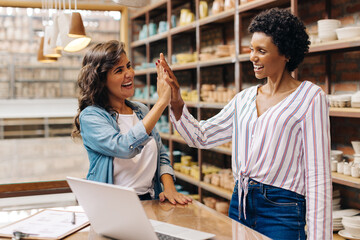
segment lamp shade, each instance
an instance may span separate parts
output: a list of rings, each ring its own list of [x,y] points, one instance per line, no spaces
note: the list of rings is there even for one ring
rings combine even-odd
[[[53,22],[52,35],[50,39],[50,47],[52,48],[56,48],[60,50],[62,50],[62,46],[59,43],[61,42],[58,39],[60,38],[59,23],[59,18],[58,14],[55,14],[54,18],[53,16]]]
[[[114,2],[120,5],[131,7],[144,7],[148,5],[149,5],[149,0],[111,0]]]
[[[46,57],[55,57],[57,58],[61,57],[61,50],[57,49],[55,45],[54,49],[52,46],[51,48],[51,40],[53,36],[53,26],[47,26],[45,27],[44,36],[43,51],[43,55]]]
[[[67,52],[76,52],[81,50],[88,46],[91,40],[91,38],[87,37],[82,37],[78,38],[71,38],[71,41],[65,46],[63,50]]]
[[[71,20],[71,18],[70,14],[63,13],[58,17],[59,35],[57,45],[62,47],[63,50],[67,52],[76,52],[81,50],[88,46],[91,40],[91,38],[85,35],[81,37],[73,38],[68,35],[70,28],[69,28]]]
[[[85,29],[83,23],[81,15],[79,12],[73,12],[71,16],[71,20],[70,25],[68,36],[74,38],[82,37],[86,37]]]
[[[46,57],[43,55],[44,41],[44,37],[41,37],[40,42],[40,46],[38,51],[37,60],[40,62],[48,63],[57,61],[57,58],[55,57]]]

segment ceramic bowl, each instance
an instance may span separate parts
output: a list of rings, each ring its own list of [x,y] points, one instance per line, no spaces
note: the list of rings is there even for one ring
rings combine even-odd
[[[360,26],[353,26],[349,27],[339,28],[335,30],[337,35],[337,38],[341,40],[342,39],[344,39],[355,38],[360,36]]]
[[[358,225],[360,228],[360,216],[345,216],[342,218],[344,223],[355,225]]]
[[[331,157],[332,157],[339,162],[342,161],[343,156],[343,152],[339,150],[331,150]]]
[[[346,222],[345,223],[343,219],[342,222],[342,223],[345,229],[348,233],[354,237],[360,237],[360,225],[352,224]]]

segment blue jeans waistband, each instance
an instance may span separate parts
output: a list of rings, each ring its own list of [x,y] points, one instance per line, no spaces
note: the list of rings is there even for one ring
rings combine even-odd
[[[283,191],[285,191],[294,192],[283,188],[281,188],[274,186],[262,183],[259,182],[251,178],[249,178],[248,185],[248,189],[261,189],[259,190],[263,193],[265,189],[279,189]],[[238,189],[238,179],[235,183],[235,185],[234,192],[237,193]],[[303,195],[296,193],[297,194],[300,196],[304,197]]]

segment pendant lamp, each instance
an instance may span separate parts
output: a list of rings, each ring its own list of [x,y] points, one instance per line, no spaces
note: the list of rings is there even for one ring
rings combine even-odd
[[[57,45],[62,47],[63,50],[67,52],[76,52],[81,50],[85,48],[90,43],[91,39],[92,38],[86,37],[88,36],[73,38],[68,36],[70,23],[71,21],[71,15],[63,12],[59,17],[58,22],[59,30],[59,34],[58,41]]]
[[[68,36],[74,39],[65,46],[64,47],[64,51],[71,52],[79,51],[83,49],[88,46],[91,40],[91,38],[87,36],[85,30],[82,19],[81,15],[79,12],[72,12],[70,24],[68,31]],[[75,0],[75,11],[77,10],[77,0]]]
[[[74,38],[82,37],[86,37],[85,29],[83,23],[81,15],[79,12],[72,12],[71,21],[68,36]]]
[[[41,37],[40,40],[40,46],[38,51],[37,60],[40,61],[38,62],[49,63],[57,61],[57,58],[55,57],[45,57],[43,53],[44,43],[44,37]]]
[[[53,26],[46,26],[44,32],[44,36],[43,53],[45,57],[54,57],[58,58],[62,56],[61,54],[61,50],[56,48],[56,46],[54,47],[51,46],[51,40],[53,36]]]
[[[111,0],[114,2],[120,5],[131,7],[143,7],[148,5],[149,4],[149,0]]]

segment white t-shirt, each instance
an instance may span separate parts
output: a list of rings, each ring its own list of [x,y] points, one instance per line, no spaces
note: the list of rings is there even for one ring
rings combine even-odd
[[[132,158],[126,159],[114,158],[114,184],[126,187],[131,187],[135,189],[136,193],[140,195],[150,193],[153,198],[154,193],[152,180],[155,174],[156,169],[157,165],[157,147],[155,139],[151,136],[150,139],[139,154]],[[139,120],[135,113],[131,114],[119,114],[118,119],[118,125],[119,125],[121,134],[126,134]]]

